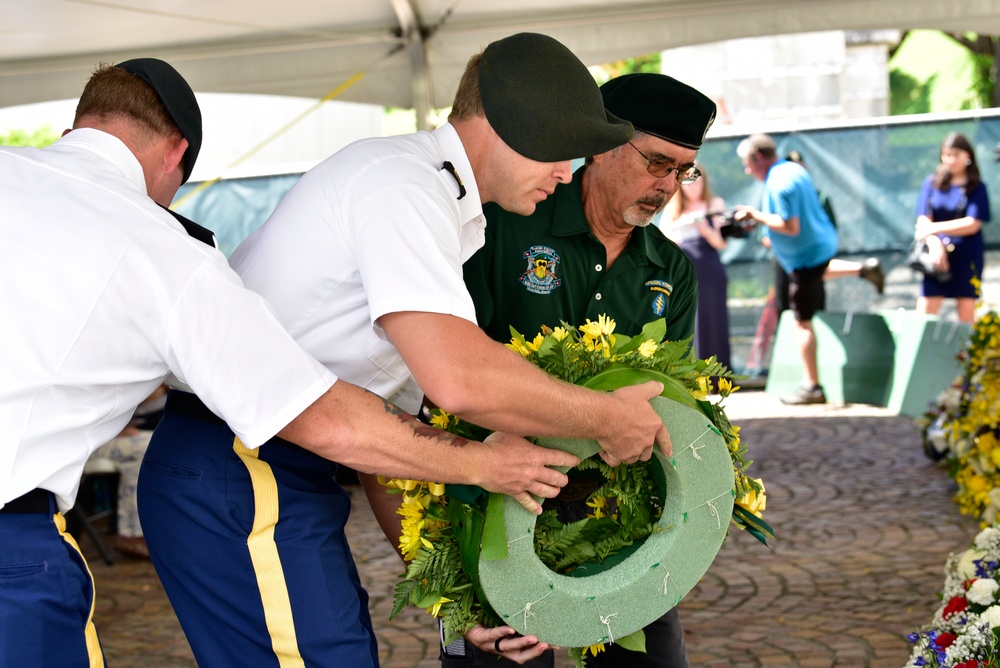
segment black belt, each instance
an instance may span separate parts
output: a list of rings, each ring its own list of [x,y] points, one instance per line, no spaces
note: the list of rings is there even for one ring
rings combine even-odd
[[[52,496],[51,492],[41,489],[35,489],[19,497],[8,502],[0,509],[0,513],[16,513],[20,514],[31,513],[49,513],[51,509],[50,502]]]
[[[165,407],[165,412],[170,412],[218,425],[223,425],[227,423],[216,415],[194,394],[178,390],[171,390],[168,394]]]

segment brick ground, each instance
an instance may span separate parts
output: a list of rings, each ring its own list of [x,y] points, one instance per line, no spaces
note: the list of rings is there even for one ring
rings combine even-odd
[[[739,392],[728,400],[729,412],[755,460],[752,473],[764,479],[769,497],[766,518],[779,534],[770,551],[742,532],[735,531],[702,581],[680,604],[692,666],[711,668],[831,668],[901,668],[910,652],[904,635],[930,619],[943,579],[943,565],[948,553],[966,548],[978,529],[974,520],[960,517],[950,499],[952,485],[945,472],[923,456],[912,420],[867,405],[786,407],[762,392]],[[196,665],[150,563],[123,559],[109,567],[101,563],[87,537],[81,541],[98,582],[96,619],[110,667],[161,668]],[[358,488],[349,533],[365,586],[370,591],[384,668],[437,668],[436,627],[422,611],[407,611],[389,623],[392,587],[402,565],[377,528]],[[559,668],[570,665],[560,658]]]

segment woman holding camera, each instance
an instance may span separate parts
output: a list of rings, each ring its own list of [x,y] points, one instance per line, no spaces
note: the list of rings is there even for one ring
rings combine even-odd
[[[702,359],[715,355],[720,363],[731,368],[727,295],[728,279],[718,252],[726,247],[727,243],[719,230],[724,218],[725,203],[721,198],[712,194],[707,175],[702,165],[697,165],[702,174],[701,178],[691,184],[681,184],[676,194],[667,204],[658,225],[661,231],[679,246],[693,262],[698,283],[698,297],[694,339],[694,348],[697,356]]]
[[[958,321],[972,323],[983,271],[984,257],[984,243],[981,230],[982,225],[990,220],[989,198],[981,179],[973,147],[965,136],[955,131],[947,135],[941,146],[940,161],[934,174],[924,180],[917,201],[915,239],[927,241],[932,263],[939,271],[951,273],[947,281],[924,275],[916,309],[924,313],[937,314],[944,298],[955,298]]]

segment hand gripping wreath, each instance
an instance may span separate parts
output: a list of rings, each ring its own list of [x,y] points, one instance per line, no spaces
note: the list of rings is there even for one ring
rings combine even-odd
[[[651,402],[670,434],[674,456],[666,458],[654,447],[655,474],[662,474],[664,508],[655,530],[639,547],[609,570],[582,577],[557,574],[545,566],[535,554],[533,539],[536,517],[511,497],[505,497],[502,510],[506,532],[507,558],[497,559],[479,554],[479,581],[492,608],[505,622],[522,634],[531,634],[554,646],[583,647],[622,639],[662,616],[696,585],[712,563],[725,538],[734,503],[734,468],[724,439],[703,412],[669,399],[656,396]],[[596,440],[540,438],[537,444],[571,452],[582,460],[601,450]],[[487,510],[487,524],[495,510]]]

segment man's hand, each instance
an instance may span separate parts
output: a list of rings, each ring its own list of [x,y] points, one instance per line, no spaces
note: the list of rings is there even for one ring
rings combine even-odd
[[[478,625],[465,633],[465,638],[479,649],[486,652],[498,654],[520,665],[539,656],[551,647],[547,643],[541,642],[534,636],[518,636],[513,628],[507,626],[492,628],[488,628]]]
[[[740,222],[751,220],[756,221],[755,210],[750,207],[743,205],[736,205],[734,209],[733,217],[735,221]]]
[[[610,467],[623,463],[632,463],[650,460],[654,443],[659,443],[661,451],[668,458],[673,451],[669,435],[661,419],[648,401],[653,397],[659,395],[664,388],[660,382],[650,381],[645,383],[621,388],[609,394],[618,404],[617,412],[609,416],[609,431],[607,436],[598,439],[603,449],[601,457]]]
[[[536,516],[542,512],[541,506],[532,495],[544,498],[554,498],[568,481],[568,476],[551,467],[574,467],[580,460],[572,454],[559,450],[544,448],[533,444],[518,436],[496,431],[484,440],[492,451],[481,486],[489,491],[502,493],[513,497]]]

